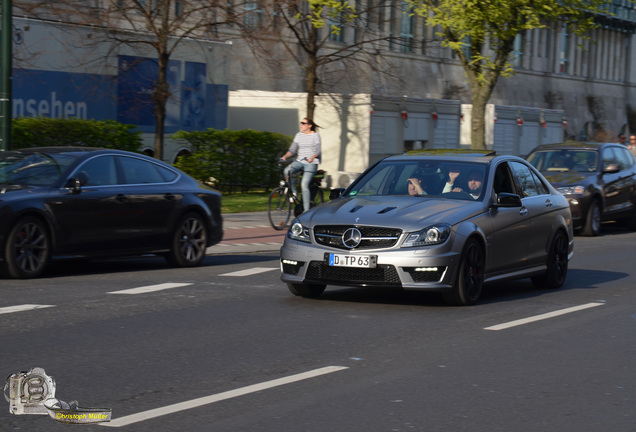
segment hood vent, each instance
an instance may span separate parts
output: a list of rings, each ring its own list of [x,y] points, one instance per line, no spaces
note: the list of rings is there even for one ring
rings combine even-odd
[[[399,207],[393,206],[391,207],[387,207],[382,210],[377,213],[379,214],[383,214],[391,211],[398,208]]]
[[[354,213],[361,209],[364,206],[360,205],[358,205],[356,206],[350,210],[350,213]]]

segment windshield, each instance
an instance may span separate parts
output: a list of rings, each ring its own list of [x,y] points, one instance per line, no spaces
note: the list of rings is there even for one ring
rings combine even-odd
[[[569,171],[578,172],[596,172],[598,165],[598,151],[580,149],[559,149],[561,150],[540,151],[530,154],[527,160],[540,171],[545,172],[565,172]]]
[[[451,159],[447,160],[431,160],[415,159],[413,160],[385,160],[379,163],[353,184],[348,191],[347,196],[375,196],[408,195],[419,197],[441,197],[453,199],[471,200],[482,198],[486,176],[486,168],[484,164],[464,162],[456,162]]]
[[[32,153],[8,152],[6,153],[0,153],[0,183],[4,184],[28,186],[43,186],[52,185],[72,162],[77,158],[71,154],[57,153]]]

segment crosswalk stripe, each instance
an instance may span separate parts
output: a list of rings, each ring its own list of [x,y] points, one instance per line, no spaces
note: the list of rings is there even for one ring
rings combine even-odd
[[[129,294],[127,295],[141,294],[158,291],[185,286],[192,285],[192,283],[161,283],[163,284],[158,284],[129,289],[116,291],[108,292],[108,294]]]
[[[24,311],[39,309],[44,308],[55,307],[55,305],[48,305],[28,304],[21,304],[23,305],[18,305],[0,308],[0,314],[5,314]]]
[[[272,268],[254,267],[256,268],[247,269],[219,275],[222,276],[247,276],[266,272],[270,271],[279,270],[278,268]]]

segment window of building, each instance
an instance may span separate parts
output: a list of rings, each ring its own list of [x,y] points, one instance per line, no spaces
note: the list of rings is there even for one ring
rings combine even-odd
[[[558,73],[569,73],[569,62],[570,40],[570,34],[568,30],[567,24],[562,24],[561,32],[559,39],[559,66]]]
[[[514,66],[519,67],[523,66],[523,58],[524,50],[523,52],[524,42],[524,35],[519,34],[515,37],[514,44],[512,54],[512,58],[511,62]]]
[[[401,42],[401,51],[410,53],[414,52],[415,17],[413,11],[413,7],[409,2],[402,0],[401,28],[400,36]]]
[[[263,11],[259,1],[248,1],[244,3],[245,16],[244,14],[244,25],[249,29],[253,29],[262,27],[262,17]]]

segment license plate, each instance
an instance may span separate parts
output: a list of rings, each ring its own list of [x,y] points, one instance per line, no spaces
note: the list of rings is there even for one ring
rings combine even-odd
[[[376,268],[377,256],[373,255],[357,255],[341,254],[329,253],[327,257],[329,267],[330,266],[346,267],[363,268]]]

